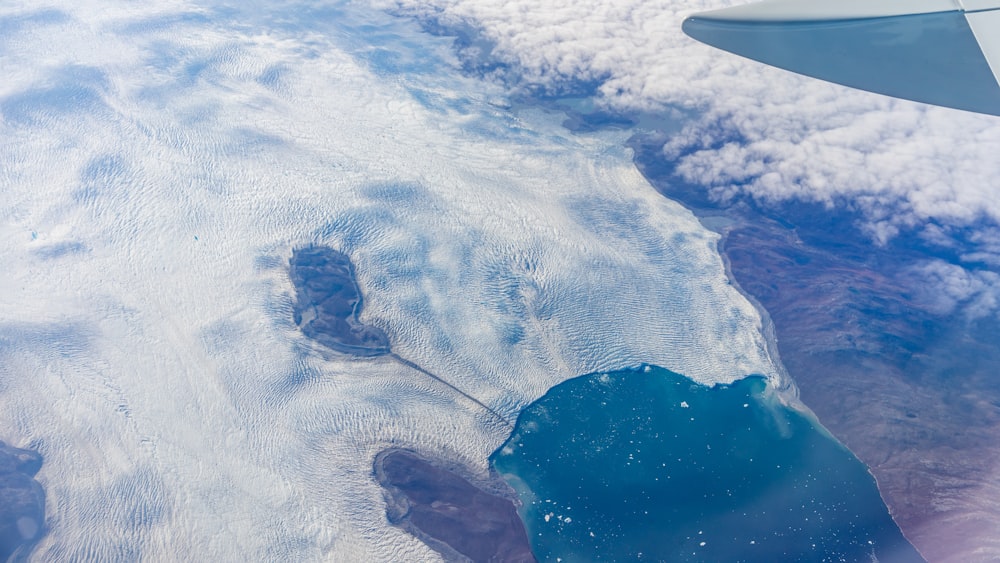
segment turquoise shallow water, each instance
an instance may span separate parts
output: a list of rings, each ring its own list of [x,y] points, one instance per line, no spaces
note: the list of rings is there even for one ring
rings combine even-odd
[[[725,386],[707,387],[664,369],[654,368],[585,376],[562,383],[522,412],[511,438],[490,458],[496,468],[518,492],[524,504],[520,512],[539,560],[592,561],[868,561],[921,561],[889,515],[865,466],[807,417],[780,404],[768,390],[764,378],[752,377]]]

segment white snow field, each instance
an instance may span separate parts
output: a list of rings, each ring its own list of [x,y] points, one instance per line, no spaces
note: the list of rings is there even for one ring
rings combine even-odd
[[[357,360],[320,354],[291,322],[293,291],[286,268],[293,247],[324,243],[351,255],[366,299],[362,319],[387,331],[395,351],[509,417],[557,383],[585,373],[653,362],[703,382],[726,382],[753,373],[780,377],[767,351],[758,314],[727,280],[713,235],[688,212],[655,192],[634,168],[619,136],[574,136],[560,126],[561,116],[508,110],[501,90],[460,74],[445,40],[360,4],[288,2],[30,2],[15,0],[0,5],[0,396],[0,440],[43,453],[48,533],[33,553],[37,560],[245,561],[252,560],[418,561],[437,558],[424,544],[388,524],[381,490],[372,478],[372,459],[385,447],[400,446],[463,463],[479,473],[508,430],[449,389],[392,359]]]

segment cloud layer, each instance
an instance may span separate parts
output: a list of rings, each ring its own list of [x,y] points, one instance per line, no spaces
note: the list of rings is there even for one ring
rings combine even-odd
[[[600,103],[619,111],[673,112],[682,129],[665,148],[665,158],[678,160],[678,171],[685,179],[705,185],[722,197],[740,192],[771,201],[794,199],[855,205],[867,215],[871,233],[884,241],[899,230],[932,219],[965,226],[983,218],[1000,220],[1000,200],[997,196],[1000,161],[993,157],[1000,149],[1000,119],[895,100],[804,78],[701,45],[681,34],[681,21],[692,13],[729,4],[715,1],[565,0],[541,3],[530,0],[395,0],[381,5],[446,26],[475,27],[492,43],[491,57],[507,65],[501,75],[518,89],[558,92],[584,84],[593,89]]]

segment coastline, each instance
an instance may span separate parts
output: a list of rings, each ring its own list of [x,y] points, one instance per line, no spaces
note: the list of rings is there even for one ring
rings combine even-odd
[[[902,535],[926,561],[927,557],[914,541],[913,532],[901,522],[898,511],[885,489],[885,479],[880,479],[875,467],[828,426],[824,419],[802,400],[800,387],[782,357],[779,347],[778,327],[771,314],[758,297],[746,289],[736,276],[729,246],[733,232],[752,225],[748,216],[772,223],[772,219],[745,205],[715,205],[704,195],[695,193],[690,186],[680,189],[680,194],[668,193],[660,179],[644,165],[642,149],[649,147],[642,144],[649,140],[636,133],[627,143],[633,154],[633,161],[638,171],[658,194],[681,205],[692,213],[705,228],[719,235],[717,249],[724,266],[726,276],[732,286],[754,307],[761,319],[761,328],[768,353],[779,370],[780,383],[774,389],[781,403],[808,418],[820,432],[824,433],[845,448],[863,464],[875,483],[879,496]]]
[[[865,462],[827,427],[816,413],[801,400],[798,388],[781,359],[775,325],[769,313],[757,298],[743,289],[733,274],[731,261],[725,250],[725,245],[729,232],[729,228],[718,230],[714,229],[705,223],[695,210],[691,210],[706,227],[720,235],[719,252],[724,264],[726,275],[734,287],[755,307],[762,319],[762,331],[770,353],[783,378],[783,385],[776,389],[779,398],[783,404],[807,417],[817,429],[825,434],[849,451],[863,464],[875,483],[879,496],[902,535],[925,560],[929,560],[904,527],[900,523],[896,513],[884,492],[882,483],[871,465]]]
[[[693,209],[692,211],[705,228],[717,233],[720,237],[717,246],[719,254],[722,260],[726,276],[732,286],[754,307],[761,319],[761,329],[768,355],[773,361],[779,377],[778,385],[774,387],[779,397],[785,405],[815,418],[811,410],[800,400],[799,391],[781,359],[775,325],[769,313],[758,299],[743,288],[733,273],[731,260],[725,250],[725,246],[732,223],[718,230],[708,224]]]

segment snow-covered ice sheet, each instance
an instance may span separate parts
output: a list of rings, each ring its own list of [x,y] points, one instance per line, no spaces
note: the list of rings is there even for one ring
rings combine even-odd
[[[426,546],[386,522],[382,495],[370,472],[373,455],[388,446],[403,446],[460,461],[480,471],[508,431],[440,384],[391,359],[332,359],[316,352],[292,322],[293,291],[286,268],[294,246],[327,244],[352,256],[365,297],[363,320],[388,332],[394,351],[510,417],[566,377],[652,362],[704,382],[729,381],[754,372],[774,376],[757,313],[727,281],[712,233],[645,183],[615,135],[573,136],[559,126],[560,116],[536,112],[510,113],[499,89],[458,73],[446,40],[425,35],[414,25],[352,3],[188,3],[175,0],[153,4],[86,1],[67,5],[14,1],[0,7],[0,362],[0,439],[46,456],[38,478],[46,488],[49,533],[35,551],[39,559],[58,560],[422,560],[435,556]]]

